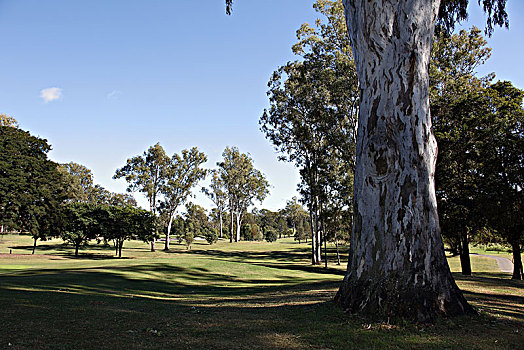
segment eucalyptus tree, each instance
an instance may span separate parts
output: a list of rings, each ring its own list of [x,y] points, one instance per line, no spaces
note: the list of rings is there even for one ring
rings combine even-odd
[[[456,21],[466,19],[469,0],[376,0],[344,0],[345,15],[361,91],[359,105],[359,119],[357,136],[354,202],[354,221],[347,274],[337,295],[337,301],[350,312],[411,318],[421,321],[433,319],[440,315],[457,315],[474,312],[456,285],[447,264],[439,228],[434,185],[434,177],[437,149],[431,126],[428,67],[435,26],[438,19],[441,30],[452,30]],[[494,25],[509,25],[505,8],[506,0],[478,0],[487,14],[487,31],[491,33]],[[233,0],[226,0],[229,13]]]
[[[201,191],[215,204],[216,208],[216,213],[218,214],[219,226],[219,237],[222,238],[223,236],[223,218],[227,203],[227,197],[224,191],[224,185],[217,170],[211,170],[211,183],[208,188],[202,187]]]
[[[299,188],[303,198],[309,209],[312,244],[312,264],[321,264],[322,222],[322,210],[329,198],[326,186],[330,183],[326,177],[335,167],[341,172],[339,177],[352,176],[354,164],[356,130],[359,93],[356,73],[349,41],[345,27],[342,3],[338,1],[327,1],[319,0],[314,5],[315,9],[325,17],[325,21],[319,20],[314,28],[304,23],[297,32],[298,41],[293,47],[293,52],[301,57],[300,61],[290,62],[273,73],[270,81],[268,94],[270,102],[270,108],[264,112],[260,120],[261,129],[281,154],[280,160],[294,162],[300,169],[302,183]],[[333,167],[337,162],[341,165]]]
[[[235,147],[227,147],[222,154],[223,158],[222,162],[217,163],[220,179],[223,183],[231,216],[231,222],[230,243],[234,239],[237,243],[240,239],[240,230],[243,216],[248,207],[252,205],[254,200],[262,202],[269,192],[269,184],[264,175],[258,169],[254,168],[252,159],[246,154],[242,153]],[[234,226],[236,226],[236,234],[234,231]]]
[[[136,156],[127,160],[126,165],[121,168],[117,169],[113,178],[116,179],[123,177],[128,183],[127,192],[133,192],[138,191],[144,193],[149,203],[149,209],[153,216],[156,217],[161,189],[165,185],[166,177],[166,173],[170,159],[166,154],[162,146],[158,143],[146,150],[141,156]],[[156,232],[153,231],[149,239],[151,243],[151,251],[155,251]]]
[[[175,153],[167,165],[165,172],[165,180],[160,189],[164,199],[161,205],[161,209],[167,213],[167,227],[165,245],[165,250],[169,250],[171,227],[178,208],[185,202],[190,194],[192,188],[201,180],[206,177],[206,170],[201,167],[207,160],[207,156],[194,147],[189,150],[183,150],[181,156]]]
[[[429,105],[429,63],[435,25],[438,19],[442,30],[451,30],[456,21],[467,18],[467,0],[441,0],[386,1],[344,0],[346,18],[361,91],[355,174],[354,209],[354,222],[347,274],[337,296],[337,301],[350,311],[379,315],[389,314],[423,321],[433,319],[439,315],[457,315],[474,312],[456,285],[446,261],[438,221],[434,181],[437,147],[433,133]],[[508,25],[504,0],[481,0],[488,17],[487,30],[491,31],[494,25]]]

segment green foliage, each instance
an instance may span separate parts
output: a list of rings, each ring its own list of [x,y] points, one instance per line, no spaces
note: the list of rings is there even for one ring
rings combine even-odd
[[[189,249],[194,240],[196,236],[204,237],[208,243],[212,244],[216,242],[218,238],[217,235],[217,231],[213,228],[209,222],[204,208],[200,206],[190,202],[186,204],[186,215],[185,215],[183,240],[184,240],[187,247]]]
[[[489,57],[490,51],[477,28],[468,31],[463,31],[450,37],[441,35],[434,46],[431,69],[431,104],[435,134],[440,147],[436,171],[436,191],[443,238],[453,251],[468,256],[468,239],[486,243],[494,241],[494,233],[518,250],[523,240],[524,224],[522,220],[524,173],[524,134],[522,130],[522,119],[524,115],[522,106],[523,92],[505,81],[489,85],[492,75],[482,78],[475,77],[475,69]]]
[[[441,230],[444,241],[454,253],[460,254],[464,273],[469,275],[469,240],[486,222],[481,218],[485,215],[479,210],[478,195],[479,187],[478,166],[482,158],[477,144],[482,136],[477,129],[481,124],[484,105],[481,101],[484,88],[493,77],[492,74],[482,78],[475,77],[475,70],[489,58],[491,49],[486,46],[486,42],[477,28],[473,27],[470,31],[463,30],[449,37],[443,34],[436,39],[432,51],[430,71],[430,85],[431,107],[435,134],[439,147],[436,171],[436,190]]]
[[[261,130],[281,154],[279,159],[293,162],[300,168],[301,182],[299,186],[300,193],[314,220],[313,236],[317,236],[315,246],[320,244],[320,222],[328,222],[322,209],[327,207],[350,210],[352,203],[353,173],[355,157],[356,130],[360,89],[346,26],[342,1],[317,0],[314,5],[315,10],[323,16],[323,20],[318,19],[314,27],[304,23],[297,32],[298,43],[293,46],[293,52],[301,57],[301,60],[288,63],[274,72],[268,84],[268,94],[271,108],[265,110],[260,120]]]
[[[47,159],[47,153],[51,148],[46,140],[31,136],[29,132],[8,126],[0,126],[0,180],[0,224],[12,228],[30,232],[35,240],[53,236],[58,234],[56,228],[60,219],[59,208],[65,197],[63,178],[57,169],[57,164]]]
[[[107,214],[100,206],[87,203],[68,203],[63,209],[63,224],[61,228],[61,238],[65,241],[71,243],[75,248],[75,256],[78,256],[80,247],[84,245],[92,239],[94,239],[102,235],[103,231],[102,225]]]
[[[134,239],[140,239],[148,241],[153,228],[154,218],[151,213],[145,210],[128,206],[101,206],[97,209],[101,212],[99,222],[101,233],[106,240],[113,240],[118,257],[122,256],[122,249],[124,241]]]
[[[265,231],[265,240],[268,242],[276,242],[278,238],[278,234],[277,233],[274,229],[270,228]]]
[[[206,155],[195,147],[190,150],[183,150],[182,155],[174,154],[171,159],[167,164],[164,174],[165,178],[160,188],[160,192],[163,196],[163,201],[159,209],[166,212],[166,218],[167,232],[169,233],[171,229],[171,225],[179,206],[185,202],[190,194],[191,189],[202,179],[206,177],[206,170],[201,168],[201,165],[207,161]],[[168,247],[168,243],[169,235],[166,235],[166,250]]]
[[[306,217],[300,219],[297,223],[296,230],[294,235],[294,239],[299,242],[299,243],[303,241],[307,241],[308,237],[310,233],[310,226]]]
[[[201,234],[209,244],[213,244],[217,242],[218,240],[218,234],[216,229],[212,227],[208,226],[201,229]]]
[[[449,33],[451,33],[455,27],[456,23],[467,19],[468,15],[467,11],[469,0],[441,0],[439,9],[437,29]],[[491,34],[493,30],[493,26],[509,26],[509,19],[505,8],[507,0],[478,0],[478,5],[482,4],[483,9],[486,14],[486,33]]]
[[[15,118],[6,114],[2,113],[1,115],[0,113],[0,126],[5,126],[9,127],[18,128],[19,126],[19,125]]]
[[[95,190],[94,187],[94,178],[91,170],[86,167],[86,166],[72,162],[64,164],[61,164],[60,167],[66,178],[68,191],[68,197],[70,202],[85,203],[94,203],[93,197],[99,189]]]
[[[155,215],[158,204],[158,196],[163,186],[165,185],[167,168],[170,161],[163,148],[157,143],[144,152],[142,156],[136,156],[127,160],[126,165],[115,172],[114,179],[123,178],[128,182],[127,192],[131,192],[138,191],[144,193],[149,202],[151,212]]]
[[[240,227],[243,215],[252,204],[254,200],[262,202],[269,192],[269,184],[264,176],[258,169],[254,168],[253,161],[249,155],[242,153],[235,147],[226,147],[222,155],[224,159],[222,162],[217,163],[219,177],[227,198],[230,215],[236,217],[237,225],[237,233],[236,240],[240,239]],[[233,237],[233,227],[231,227],[231,241]]]
[[[218,170],[211,170],[211,183],[209,188],[202,187],[201,191],[216,205],[216,218],[218,222],[218,227],[221,238],[223,234],[223,228],[224,216],[227,204],[227,196],[224,190],[224,184],[221,179]]]

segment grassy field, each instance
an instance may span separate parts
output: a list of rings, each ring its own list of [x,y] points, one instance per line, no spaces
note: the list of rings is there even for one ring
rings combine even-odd
[[[386,322],[371,322],[357,316],[344,314],[332,301],[344,273],[344,263],[340,267],[333,263],[326,269],[309,265],[309,246],[285,239],[275,243],[244,242],[236,244],[221,242],[211,246],[205,243],[196,243],[189,252],[182,245],[174,245],[170,252],[149,252],[146,244],[139,242],[125,242],[122,259],[115,259],[111,248],[94,244],[81,251],[81,257],[74,258],[73,249],[56,240],[40,243],[35,256],[30,255],[32,240],[26,236],[5,235],[0,237],[0,349],[264,349],[369,349],[444,348],[467,349],[524,349],[524,283],[509,280],[510,275],[499,273],[495,260],[472,256],[473,277],[464,277],[455,272],[455,278],[469,300],[480,312],[480,316],[441,320],[435,325],[390,325]],[[456,272],[460,267],[458,258],[449,258],[450,266]],[[335,260],[332,249],[330,259]]]

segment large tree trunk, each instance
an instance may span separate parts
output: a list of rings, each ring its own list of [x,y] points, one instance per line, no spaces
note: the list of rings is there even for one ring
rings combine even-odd
[[[512,279],[521,280],[523,280],[524,278],[523,266],[521,256],[520,245],[518,241],[514,241],[511,245],[512,245],[513,257],[514,270],[513,271]]]
[[[439,228],[434,187],[434,177],[437,149],[435,138],[432,133],[429,106],[428,67],[435,22],[440,0],[373,0],[343,0],[361,89],[360,112],[358,126],[356,164],[354,187],[354,222],[347,273],[335,299],[348,311],[379,317],[405,318],[420,321],[429,321],[440,315],[456,315],[474,312],[456,285],[447,264]]]

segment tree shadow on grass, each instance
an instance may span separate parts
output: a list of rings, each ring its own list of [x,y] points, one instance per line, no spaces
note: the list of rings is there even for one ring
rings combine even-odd
[[[91,245],[80,247],[79,253],[78,257],[73,254],[75,249],[73,245],[65,243],[57,243],[55,244],[45,244],[37,247],[35,251],[35,256],[42,254],[50,254],[61,258],[74,259],[103,260],[109,259],[132,259],[132,257],[123,256],[119,258],[114,254],[114,247],[107,245]],[[30,253],[19,254],[15,252],[20,250],[32,251],[33,247],[32,245],[15,245],[7,247],[9,249],[13,249],[16,255],[26,255]],[[91,251],[97,251],[101,253],[94,253]],[[89,250],[89,252],[85,251]]]
[[[248,278],[234,272],[229,273],[217,272],[206,266],[186,267],[161,263],[129,266],[71,269],[46,269],[38,271],[21,271],[2,277],[0,288],[0,325],[0,338],[18,348],[87,348],[137,349],[186,348],[243,349],[396,348],[427,348],[458,347],[472,341],[472,332],[476,341],[468,344],[493,344],[494,335],[503,337],[500,347],[514,348],[520,338],[515,334],[480,324],[476,319],[468,319],[463,322],[474,322],[475,326],[463,329],[455,326],[435,327],[421,331],[415,327],[395,327],[383,328],[380,324],[368,325],[360,318],[345,314],[331,302],[340,280],[317,281],[318,275],[279,275],[275,277]],[[473,296],[481,300],[505,303],[505,297],[479,294]],[[509,312],[516,312],[520,298],[512,300]]]

